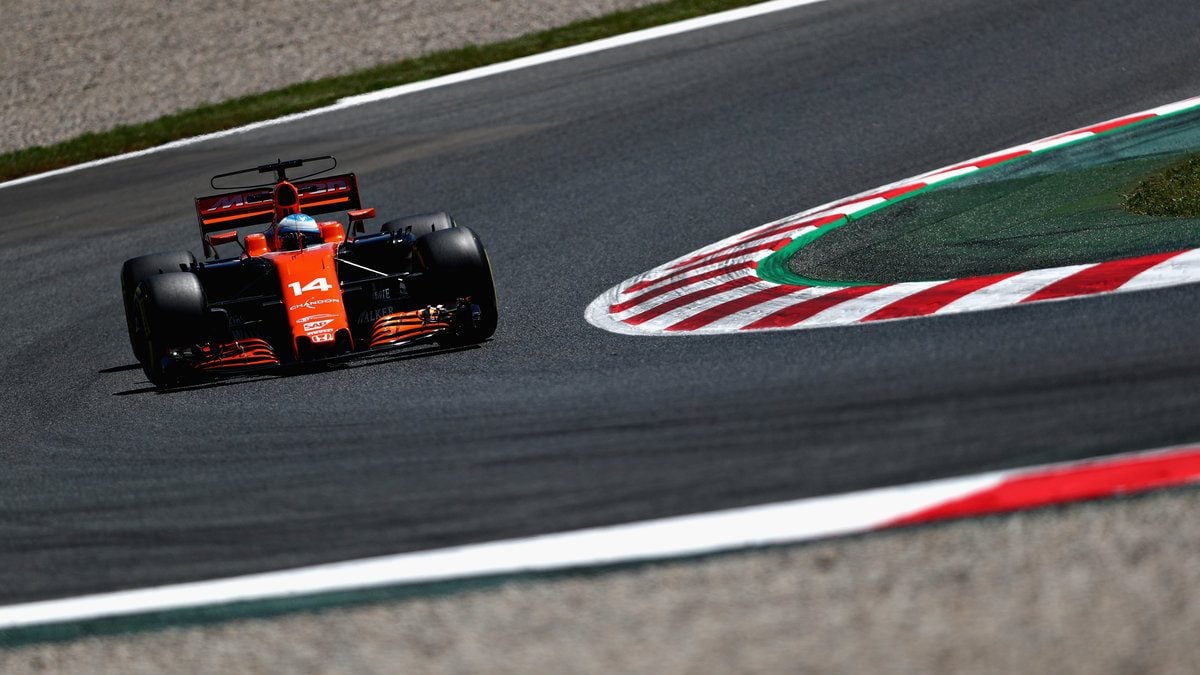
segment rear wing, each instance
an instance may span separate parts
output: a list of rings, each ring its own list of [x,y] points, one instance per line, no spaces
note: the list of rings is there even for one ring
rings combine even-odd
[[[202,237],[212,233],[258,224],[271,224],[274,212],[273,187],[260,187],[251,189],[195,198],[195,206]],[[361,208],[359,191],[355,173],[294,182],[300,196],[300,208],[303,213],[313,215]]]

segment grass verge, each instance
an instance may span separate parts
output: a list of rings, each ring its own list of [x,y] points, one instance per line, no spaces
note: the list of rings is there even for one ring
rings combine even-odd
[[[566,26],[483,46],[473,45],[382,65],[346,75],[326,78],[187,110],[143,123],[121,126],[105,132],[89,133],[57,144],[38,146],[0,154],[0,181],[6,180],[101,158],[152,147],[183,138],[209,133],[332,104],[341,98],[445,75],[717,12],[754,4],[762,0],[671,0],[661,3],[573,23]]]
[[[1186,159],[1148,177],[1140,183],[1130,194],[1124,195],[1124,204],[1126,209],[1133,213],[1149,216],[1176,218],[1200,218],[1200,155],[1192,155]]]

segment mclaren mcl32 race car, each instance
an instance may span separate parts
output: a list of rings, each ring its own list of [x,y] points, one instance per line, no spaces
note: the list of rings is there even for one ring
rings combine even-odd
[[[151,383],[162,388],[228,374],[342,360],[425,342],[457,347],[482,342],[492,335],[497,325],[497,304],[489,259],[478,236],[443,212],[385,221],[378,233],[366,234],[365,222],[375,217],[375,209],[362,207],[355,174],[327,175],[338,163],[329,156],[277,162],[214,176],[209,182],[214,190],[232,190],[194,200],[206,260],[199,261],[189,252],[150,254],[125,261],[120,274],[130,345]],[[229,185],[250,175],[274,174],[273,181],[249,185]],[[346,222],[313,218],[333,213],[346,213]],[[237,256],[217,256],[217,247],[236,247]],[[258,230],[240,236],[239,229],[253,226]],[[288,170],[304,175],[287,178]]]

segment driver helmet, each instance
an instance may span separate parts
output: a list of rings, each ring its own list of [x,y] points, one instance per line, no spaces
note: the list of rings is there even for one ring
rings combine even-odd
[[[318,244],[322,242],[319,225],[316,220],[308,215],[300,213],[289,215],[280,220],[275,227],[275,238],[281,249],[292,249],[299,248],[302,240],[304,245]]]

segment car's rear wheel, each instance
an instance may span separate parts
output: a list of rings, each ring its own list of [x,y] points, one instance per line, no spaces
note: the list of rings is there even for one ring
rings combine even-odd
[[[480,238],[469,228],[461,226],[432,232],[421,237],[415,243],[415,252],[423,273],[428,294],[438,302],[452,302],[460,298],[467,298],[479,308],[479,318],[472,326],[454,334],[445,334],[438,342],[449,345],[461,345],[482,342],[494,334],[498,319],[497,299],[490,262]]]
[[[134,293],[140,282],[149,277],[167,273],[191,270],[195,264],[195,258],[190,252],[182,251],[145,255],[127,260],[123,265],[121,271],[121,288],[128,333],[132,350],[139,363],[146,363],[145,338],[142,334],[140,319],[134,303]]]
[[[450,229],[457,226],[453,218],[447,212],[438,212],[409,216],[389,221],[382,225],[381,232],[398,233],[408,231],[418,238],[436,231]]]
[[[152,383],[161,388],[177,384],[186,374],[178,369],[169,357],[170,351],[186,348],[204,341],[205,313],[206,304],[204,291],[198,277],[191,272],[172,272],[147,277],[140,282],[134,293],[134,301],[140,324],[146,358],[142,363],[144,372]]]

